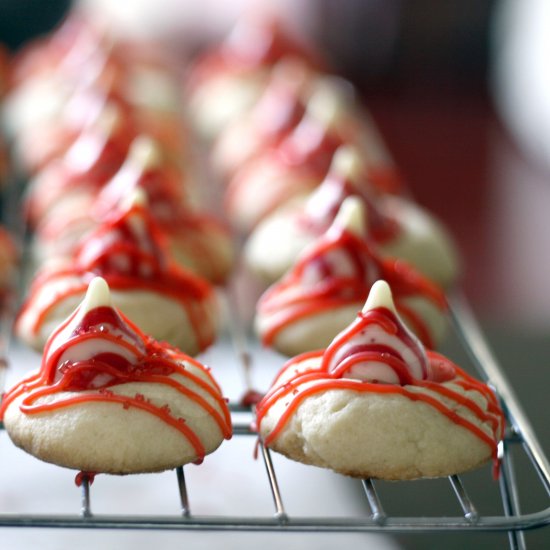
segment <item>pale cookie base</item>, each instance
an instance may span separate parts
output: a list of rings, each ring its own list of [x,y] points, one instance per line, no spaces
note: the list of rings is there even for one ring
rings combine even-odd
[[[282,277],[293,265],[300,253],[314,240],[314,236],[310,233],[301,229],[294,219],[298,214],[302,200],[282,207],[259,223],[250,235],[245,244],[244,251],[244,259],[250,270],[268,284],[273,283]]]
[[[400,237],[383,245],[380,250],[384,256],[403,258],[417,268],[424,276],[446,288],[450,287],[456,280],[460,273],[460,261],[458,252],[452,239],[448,232],[441,222],[423,208],[411,202],[395,197],[385,197],[380,200],[380,209],[389,216],[399,220],[403,229]]]
[[[347,390],[329,390],[309,397],[299,406],[279,436],[270,444],[270,448],[294,460],[308,464],[331,469],[337,472],[354,477],[396,480],[446,476],[476,468],[491,458],[491,449],[469,431],[453,422],[429,405],[398,395],[383,395],[372,393],[360,393]],[[276,404],[262,421],[260,428],[262,436],[268,435],[285,408],[283,404]],[[463,414],[480,426],[479,422],[469,413]]]
[[[267,154],[252,160],[238,171],[230,182],[227,191],[225,205],[228,218],[235,228],[246,234],[253,230],[256,225],[277,209],[311,192],[319,183],[319,178],[290,169],[281,164],[277,157]]]
[[[4,420],[5,427],[10,437],[17,446],[44,461],[83,471],[122,474],[161,471],[195,461],[199,458],[193,448],[184,435],[155,416],[134,407],[124,408],[122,404],[105,402],[83,403],[45,413],[30,415],[23,414],[19,407],[20,398],[10,404],[5,413]],[[115,393],[131,396],[141,393],[159,407],[168,404],[173,416],[185,418],[186,423],[198,436],[208,454],[216,449],[224,439],[221,431],[211,415],[195,403],[174,389],[160,384],[131,383],[110,387]],[[204,397],[219,411],[219,406],[193,383],[185,382]],[[48,398],[49,402],[78,393],[66,393]]]
[[[377,245],[376,250],[381,256],[400,258],[408,262],[426,277],[444,287],[449,287],[459,275],[459,259],[454,244],[442,224],[420,207],[407,201],[393,197],[385,197],[378,200],[378,207],[391,218],[397,219],[401,225],[401,231],[398,237]],[[303,208],[303,200],[298,200],[280,208],[265,218],[254,228],[245,245],[245,260],[250,269],[268,283],[273,283],[279,279],[292,267],[300,253],[311,243],[315,241],[316,236],[299,225],[297,219]]]
[[[213,166],[215,173],[219,174],[222,178],[228,179],[243,165],[251,159],[265,146],[264,142],[265,138],[255,130],[253,117],[246,115],[237,117],[228,124],[218,135],[214,141],[210,158],[211,165]]]
[[[293,356],[308,351],[326,348],[338,333],[351,323],[362,308],[363,302],[358,302],[349,306],[332,309],[294,322],[278,332],[270,346],[284,355]],[[260,312],[255,319],[255,329],[260,339],[276,319],[278,314],[272,314],[264,315]],[[286,316],[286,310],[281,313]]]

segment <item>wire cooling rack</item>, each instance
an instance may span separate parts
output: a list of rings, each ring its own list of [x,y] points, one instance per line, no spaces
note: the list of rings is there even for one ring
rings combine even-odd
[[[252,411],[234,402],[231,406],[235,438],[249,439],[249,448],[256,447],[266,473],[251,482],[256,486],[268,486],[272,501],[272,510],[264,515],[237,515],[222,513],[207,514],[194,512],[193,505],[194,494],[186,480],[187,467],[177,468],[174,476],[179,500],[172,513],[162,515],[125,513],[96,514],[93,510],[93,489],[89,479],[84,475],[80,489],[79,506],[70,514],[38,513],[0,513],[0,527],[33,527],[200,531],[339,532],[364,532],[394,534],[399,533],[438,533],[451,531],[470,532],[499,532],[507,534],[510,548],[526,548],[524,531],[550,525],[550,465],[518,401],[489,348],[465,299],[457,294],[450,298],[453,323],[457,336],[482,377],[493,387],[501,399],[507,419],[507,431],[499,449],[501,471],[498,482],[491,480],[487,484],[497,493],[500,503],[497,510],[484,513],[468,485],[477,485],[478,477],[471,481],[467,476],[450,476],[447,480],[457,513],[440,515],[439,509],[426,512],[421,501],[433,499],[431,484],[442,480],[426,480],[422,490],[416,490],[412,502],[412,512],[404,515],[390,511],[396,501],[410,500],[411,482],[393,482],[389,488],[385,483],[370,479],[360,481],[364,512],[354,516],[294,514],[285,507],[288,495],[281,489],[280,474],[276,463],[281,459],[263,446],[251,429]],[[527,466],[535,473],[547,507],[522,514],[516,460],[521,463],[522,476]],[[231,347],[244,376],[244,387],[251,387],[250,364],[255,355],[248,348],[242,333],[234,328],[239,323],[233,323],[229,344],[222,354],[226,355]],[[123,482],[131,485],[133,476],[127,476]],[[490,470],[486,469],[481,475],[491,478]],[[404,489],[405,496],[399,494]]]

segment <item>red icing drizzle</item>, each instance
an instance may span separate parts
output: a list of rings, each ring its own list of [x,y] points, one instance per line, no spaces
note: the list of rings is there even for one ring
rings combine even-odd
[[[213,240],[226,237],[229,231],[223,224],[210,215],[194,211],[186,205],[186,198],[182,190],[182,176],[178,176],[175,169],[163,165],[142,170],[132,167],[123,167],[101,191],[93,204],[90,212],[75,212],[72,217],[48,217],[38,228],[41,238],[48,240],[53,240],[70,233],[72,228],[76,228],[77,233],[80,226],[88,230],[121,208],[122,201],[138,190],[143,190],[147,198],[148,212],[163,232],[168,245],[171,241],[178,250],[183,251],[212,275],[211,279],[216,283],[221,282],[225,274],[221,269],[216,247],[211,244]]]
[[[51,207],[55,204],[56,200],[66,192],[84,189],[95,193],[115,174],[122,164],[126,156],[131,141],[135,135],[135,129],[127,117],[123,122],[119,121],[111,133],[107,133],[101,128],[94,127],[96,121],[92,122],[90,127],[85,127],[62,158],[52,163],[45,169],[43,179],[35,180],[39,185],[30,188],[30,192],[24,205],[26,217],[33,223]]]
[[[429,329],[421,318],[403,304],[402,300],[409,296],[421,296],[430,301],[442,310],[446,308],[444,293],[435,285],[419,274],[404,262],[393,260],[381,260],[372,251],[365,240],[346,230],[337,233],[331,232],[324,235],[308,253],[299,260],[292,271],[265,292],[258,303],[258,314],[276,317],[262,337],[262,342],[266,345],[271,345],[279,333],[289,327],[295,322],[334,308],[348,305],[364,303],[372,285],[378,279],[386,279],[392,290],[398,311],[404,313],[425,345],[431,346],[431,337]],[[346,256],[353,262],[354,273],[348,276],[335,275],[324,258],[333,249],[345,249]],[[303,273],[313,265],[319,272],[319,280],[314,284],[302,284]],[[288,293],[292,288],[299,288],[299,292]]]
[[[45,348],[40,372],[25,379],[5,394],[0,409],[0,417],[17,397],[26,394],[20,405],[21,412],[31,415],[54,411],[83,403],[96,402],[119,403],[124,409],[137,408],[155,416],[182,434],[193,447],[200,461],[204,456],[205,450],[200,439],[184,419],[173,415],[168,405],[157,406],[140,393],[132,397],[116,394],[113,390],[117,385],[132,382],[139,382],[169,386],[196,403],[213,418],[225,438],[231,437],[231,426],[229,410],[217,384],[203,365],[185,354],[166,344],[161,344],[146,336],[133,324],[121,314],[108,307],[99,307],[87,313],[77,327],[58,348],[50,349],[57,335],[72,323],[79,310],[75,311],[53,334]],[[87,360],[59,362],[64,353],[73,346],[86,340],[99,338],[132,352],[136,359],[132,362],[120,354],[99,352]],[[175,379],[171,375],[180,375],[204,392],[216,402],[221,413],[196,390]],[[72,392],[74,394],[52,403],[36,403],[41,397],[58,394],[64,392]],[[189,370],[185,363],[194,365],[207,375],[206,381]],[[112,326],[119,334],[113,333]]]
[[[158,159],[158,164],[151,166],[139,166],[137,160],[131,158],[132,149],[130,149],[128,160],[101,191],[97,198],[93,207],[94,216],[101,217],[118,208],[123,200],[139,189],[143,190],[146,194],[149,210],[156,221],[160,223],[173,224],[177,219],[176,213],[179,206],[184,204],[185,198],[183,191],[183,176],[163,159]],[[160,150],[152,154],[164,155]],[[151,143],[150,147],[156,147],[155,143]]]
[[[119,136],[124,141],[130,137],[133,126],[132,118],[133,114],[128,104],[113,87],[112,78],[106,83],[86,83],[82,86],[77,83],[77,88],[64,106],[59,120],[33,127],[23,138],[24,149],[23,153],[25,162],[32,173],[37,173],[55,159],[59,159],[77,142],[84,130],[88,129],[101,117],[104,110],[108,105],[118,110],[125,121],[128,130],[126,136]],[[71,182],[77,181],[78,176],[67,171]]]
[[[384,243],[397,237],[400,232],[400,228],[397,221],[384,215],[376,205],[376,194],[367,178],[362,178],[360,182],[354,183],[340,175],[329,171],[324,180],[307,201],[298,219],[299,225],[316,235],[320,235],[327,230],[334,220],[342,204],[347,197],[354,196],[359,198],[366,208],[368,227],[368,235],[375,243]]]
[[[100,193],[93,207],[94,216],[100,218],[120,207],[121,201],[140,188],[147,195],[148,212],[160,228],[168,241],[172,241],[178,249],[183,251],[210,273],[214,282],[221,282],[223,275],[220,271],[216,249],[210,244],[212,240],[226,235],[228,231],[219,221],[207,214],[193,211],[186,203],[187,199],[182,191],[182,176],[177,174],[175,170],[165,165],[159,165],[144,170],[128,169],[123,168]]]
[[[325,175],[329,168],[335,151],[343,142],[331,128],[325,126],[306,112],[301,120],[275,150],[278,160],[287,167],[306,171],[321,178]]]
[[[399,394],[413,401],[420,401],[432,407],[456,424],[468,430],[475,436],[489,446],[492,452],[493,460],[497,462],[497,442],[503,437],[504,423],[504,416],[492,391],[484,384],[476,380],[454,364],[456,378],[452,380],[466,390],[476,391],[483,395],[488,403],[487,411],[483,411],[475,401],[437,382],[411,379],[406,385],[372,383],[356,380],[339,378],[339,371],[331,372],[326,371],[327,361],[324,356],[325,351],[321,350],[300,355],[287,362],[281,371],[272,388],[257,406],[257,426],[261,425],[262,420],[274,404],[283,397],[288,400],[287,407],[273,429],[265,439],[267,445],[277,438],[302,402],[309,396],[330,390],[350,390],[360,393]],[[467,409],[481,421],[491,427],[492,435],[488,435],[477,426],[455,412],[452,407],[445,404],[437,398],[427,393],[409,390],[411,386],[425,388]],[[303,362],[318,358],[320,366],[301,373],[296,370],[293,376],[283,384],[277,383],[281,376]],[[391,367],[394,359],[391,355],[379,353],[376,361],[385,363]],[[427,351],[429,362],[440,361],[441,357],[433,352]],[[310,387],[300,389],[306,382]]]
[[[281,141],[272,147],[267,149],[252,162],[244,165],[231,180],[226,191],[225,202],[230,211],[234,209],[233,205],[242,200],[241,196],[252,180],[258,177],[257,170],[265,163],[275,167],[277,175],[269,180],[269,200],[263,197],[267,204],[260,213],[260,217],[265,216],[290,199],[301,194],[312,190],[318,186],[328,171],[335,151],[342,144],[342,140],[331,130],[312,118],[306,112],[300,123],[293,128]]]
[[[134,206],[128,211],[114,214],[83,241],[76,253],[74,267],[41,273],[34,281],[28,297],[21,311],[20,316],[24,315],[33,305],[41,288],[46,284],[55,280],[73,276],[77,277],[77,281],[71,283],[67,289],[51,297],[38,313],[32,326],[33,333],[37,334],[44,320],[59,301],[73,295],[79,295],[84,293],[90,280],[96,275],[103,276],[112,290],[145,290],[172,297],[184,307],[197,338],[200,349],[204,349],[212,343],[214,337],[211,324],[203,307],[195,304],[197,300],[205,300],[213,293],[213,289],[207,282],[172,264],[166,255],[164,237],[146,210],[139,206]],[[141,235],[137,236],[130,221],[134,216],[145,225]]]
[[[331,364],[342,345],[349,341],[354,337],[364,331],[369,324],[378,324],[384,332],[400,339],[416,356],[422,369],[422,378],[427,379],[428,371],[422,351],[411,336],[404,328],[393,312],[385,308],[375,308],[365,312],[359,312],[357,320],[345,330],[335,337],[323,355],[322,368],[328,371]],[[339,365],[334,373],[346,372],[351,361],[356,362],[360,360],[358,356],[363,356],[363,360],[367,358],[365,354],[368,354],[371,360],[374,356],[383,357],[383,362],[395,370],[402,383],[411,383],[413,379],[401,356],[395,350],[376,344],[369,343],[352,346],[343,357],[339,357]]]
[[[271,86],[267,88],[263,95],[253,109],[251,113],[263,146],[274,145],[298,124],[305,114],[305,105],[298,95],[299,90],[296,90],[291,87],[291,83],[282,83],[274,82]]]
[[[119,168],[124,160],[131,141],[135,134],[135,129],[125,121],[120,121],[115,127],[112,133],[105,134],[101,128],[95,128],[96,121],[92,121],[90,127],[85,127],[78,138],[67,152],[64,158],[64,163],[68,171],[67,176],[60,184],[61,188],[69,187],[84,183],[98,188],[106,182]]]
[[[75,477],[75,483],[77,487],[81,487],[85,480],[87,480],[90,486],[91,485],[92,485],[95,479],[96,473],[92,472],[86,472],[80,471]]]

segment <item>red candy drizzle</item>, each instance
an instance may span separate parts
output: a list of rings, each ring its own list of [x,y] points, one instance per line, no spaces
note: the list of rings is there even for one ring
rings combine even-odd
[[[96,275],[103,276],[112,290],[141,290],[157,292],[161,295],[171,297],[185,309],[197,337],[200,349],[207,347],[212,341],[214,336],[203,308],[194,306],[194,301],[207,299],[213,292],[212,287],[205,281],[170,263],[166,254],[164,237],[144,206],[132,205],[128,210],[115,213],[110,217],[84,240],[76,251],[74,267],[43,273],[34,280],[28,297],[23,307],[22,312],[32,307],[42,286],[48,282],[72,276],[77,277],[65,290],[51,296],[34,320],[32,330],[37,333],[50,312],[60,300],[84,293],[90,280]]]
[[[375,324],[380,326],[384,332],[401,340],[409,350],[414,353],[422,370],[422,379],[426,379],[429,375],[425,357],[422,349],[409,332],[404,327],[393,312],[384,307],[378,307],[364,312],[359,312],[357,319],[352,325],[335,337],[324,353],[322,368],[328,371],[332,371],[337,374],[345,372],[352,362],[355,363],[359,361],[359,357],[363,355],[363,360],[367,359],[371,360],[381,358],[385,364],[393,369],[398,376],[402,384],[412,383],[413,378],[400,353],[388,345],[369,342],[357,344],[349,347],[344,355],[338,354],[341,348],[356,336],[364,332],[369,325]]]
[[[280,282],[269,288],[260,299],[258,310],[261,315],[277,314],[277,318],[263,335],[262,340],[265,345],[271,345],[279,333],[298,321],[335,308],[364,302],[375,280],[384,279],[389,283],[394,295],[398,311],[413,325],[417,334],[424,344],[431,347],[432,343],[430,332],[424,321],[402,302],[404,298],[415,295],[424,297],[443,310],[447,307],[443,292],[435,285],[416,272],[413,268],[398,260],[382,260],[377,257],[364,239],[347,230],[343,229],[337,233],[332,231],[324,235]],[[326,260],[332,250],[343,250],[353,267],[353,273],[344,276],[334,272],[334,267]],[[314,268],[319,274],[317,283],[303,282],[304,272]],[[290,292],[294,288],[299,288],[299,292]]]
[[[232,436],[229,410],[217,384],[205,368],[197,361],[166,344],[161,344],[146,336],[124,316],[107,307],[98,307],[85,314],[63,343],[51,350],[58,335],[75,321],[78,310],[55,331],[46,346],[40,370],[37,374],[25,379],[4,395],[0,411],[1,417],[11,402],[25,393],[20,405],[21,411],[29,415],[55,411],[80,404],[95,402],[119,403],[123,409],[136,408],[155,416],[179,432],[192,445],[199,460],[205,456],[205,449],[200,439],[183,419],[174,415],[168,405],[158,406],[138,392],[133,396],[120,395],[114,392],[117,385],[134,382],[169,386],[201,407],[212,417],[225,438]],[[121,349],[121,353],[100,351],[87,359],[59,361],[71,347],[93,339],[113,343]],[[193,373],[186,367],[185,363],[191,364],[200,369],[207,376],[207,381]],[[65,393],[71,393],[54,402],[39,402],[40,398]],[[203,397],[204,392],[214,400],[221,413]],[[182,376],[188,384],[179,381],[174,375]],[[135,357],[134,361],[129,360],[124,351]],[[191,386],[198,386],[200,391],[194,390]]]
[[[181,178],[175,169],[159,159],[159,164],[151,167],[137,167],[131,163],[125,165],[105,187],[98,196],[93,206],[93,216],[99,219],[103,219],[119,209],[124,199],[139,190],[143,190],[147,198],[148,213],[166,236],[166,240],[177,239],[178,247],[216,273],[218,260],[208,242],[214,233],[224,234],[226,230],[223,225],[210,215],[194,211],[187,203],[187,197],[183,188]],[[221,282],[220,278],[214,282]]]
[[[261,217],[266,216],[288,200],[303,193],[309,192],[319,185],[329,169],[334,152],[342,143],[341,139],[331,130],[318,121],[314,120],[306,112],[301,121],[274,146],[265,150],[257,159],[237,172],[230,182],[226,191],[225,202],[230,210],[234,209],[234,205],[240,201],[245,189],[250,185],[251,178],[257,178],[257,169],[264,163],[274,167],[278,176],[270,179],[269,194],[269,200],[263,197],[266,204],[261,213]]]
[[[275,382],[272,388],[257,406],[257,425],[260,426],[262,420],[277,401],[283,398],[287,399],[288,405],[273,429],[265,439],[267,445],[277,438],[299,406],[307,397],[331,390],[350,390],[359,393],[396,394],[401,395],[413,401],[420,401],[434,408],[454,423],[466,429],[490,447],[494,461],[497,462],[497,443],[503,436],[504,418],[495,396],[487,386],[472,377],[454,364],[456,378],[452,381],[468,391],[475,391],[484,396],[488,403],[487,411],[482,410],[474,400],[440,383],[409,378],[404,385],[373,383],[339,377],[339,371],[331,372],[326,371],[326,362],[323,357],[325,352],[321,350],[300,355],[287,362],[278,378],[290,371],[296,370],[293,376],[282,385]],[[409,386],[424,388],[469,410],[479,421],[490,425],[493,434],[488,435],[477,426],[457,413],[452,405],[446,405],[439,399],[427,393],[409,390]],[[296,371],[297,365],[307,360],[319,358],[319,367],[303,372]],[[394,361],[393,355],[379,353],[376,361],[385,363],[391,367]],[[442,360],[438,354],[427,351],[429,362]]]
[[[400,232],[398,223],[382,213],[376,204],[377,197],[375,191],[366,177],[356,184],[351,182],[347,177],[334,173],[331,169],[321,184],[309,198],[302,213],[298,219],[298,223],[305,229],[310,231],[314,234],[319,235],[326,231],[335,219],[340,207],[346,198],[352,196],[358,197],[364,205],[367,213],[368,236],[378,243],[383,243],[396,238]]]

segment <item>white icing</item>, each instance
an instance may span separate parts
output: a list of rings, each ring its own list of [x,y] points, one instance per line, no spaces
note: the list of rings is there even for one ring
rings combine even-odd
[[[337,336],[334,342],[338,342],[339,338],[344,337],[344,341],[334,354],[328,366],[329,372],[337,369],[340,363],[348,358],[351,350],[359,346],[365,346],[374,345],[389,348],[401,358],[414,379],[425,379],[428,371],[428,361],[424,348],[418,339],[407,329],[398,316],[393,300],[390,287],[385,281],[377,281],[373,286],[362,311],[363,315],[376,308],[385,308],[392,312],[402,331],[407,335],[407,342],[397,334],[391,334],[387,332],[377,323],[368,323],[358,332],[348,339],[343,336],[349,331],[353,330],[358,323],[365,323],[361,316],[347,329]],[[365,381],[375,381],[387,383],[396,383],[397,378],[391,367],[380,368],[380,363],[376,361],[360,361],[341,375],[344,377],[355,378]]]
[[[84,340],[76,339],[74,344],[69,346],[62,354],[57,363],[58,366],[68,361],[73,362],[89,360],[97,354],[107,352],[119,355],[134,363],[138,356],[146,352],[140,338],[128,326],[113,307],[109,288],[105,280],[100,277],[95,277],[91,282],[84,298],[68,324],[53,335],[48,347],[45,359],[47,362],[52,354],[69,340],[73,339],[78,332],[86,315],[99,307],[107,307],[112,308],[117,319],[117,326],[104,321],[89,332],[97,333],[97,337],[88,338]],[[105,332],[118,340],[114,342],[105,338]],[[122,344],[130,344],[129,348]]]
[[[346,198],[343,202],[333,223],[328,231],[331,232],[338,232],[344,229],[354,234],[359,237],[364,238],[367,234],[366,211],[364,204],[358,197],[352,196]]]
[[[363,309],[362,308],[363,313],[367,313],[368,311],[376,308],[383,307],[389,310],[397,316],[397,311],[394,304],[393,297],[390,286],[386,281],[378,280],[372,286]]]
[[[96,308],[105,306],[108,307],[112,307],[112,304],[109,286],[105,280],[101,277],[95,277],[90,283],[86,294],[81,306],[81,310],[84,314]]]

